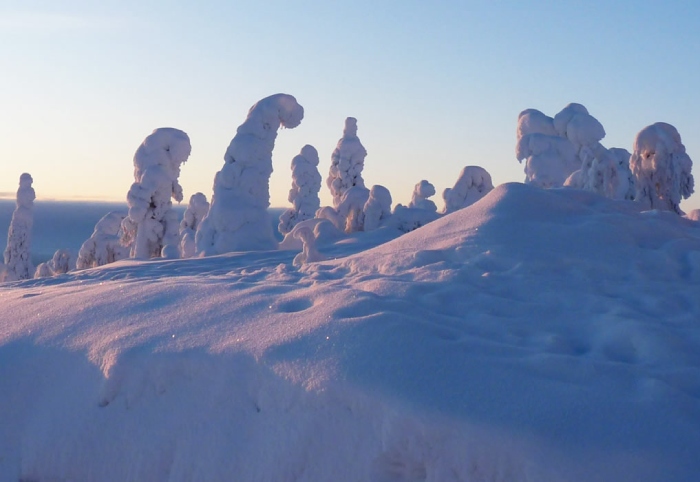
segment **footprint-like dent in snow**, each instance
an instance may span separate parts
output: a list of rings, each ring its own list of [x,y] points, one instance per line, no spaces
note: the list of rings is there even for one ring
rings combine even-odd
[[[311,299],[307,298],[299,298],[282,302],[277,305],[277,311],[284,313],[291,313],[300,312],[311,308],[314,304]]]

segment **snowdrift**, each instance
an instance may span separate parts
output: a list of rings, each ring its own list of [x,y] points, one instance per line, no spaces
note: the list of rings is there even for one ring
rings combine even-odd
[[[58,277],[3,284],[0,289],[0,480],[126,481],[130,480],[361,481],[591,481],[696,480],[700,465],[700,223],[659,211],[641,212],[638,205],[573,190],[544,190],[520,184],[501,185],[475,204],[400,237],[358,253],[369,242],[393,237],[385,230],[365,234],[365,242],[344,242],[320,248],[331,260],[292,267],[293,251],[236,253],[208,258],[142,262],[128,261]]]

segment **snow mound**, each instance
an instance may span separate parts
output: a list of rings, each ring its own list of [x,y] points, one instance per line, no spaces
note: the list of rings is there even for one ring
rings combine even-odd
[[[143,262],[125,260],[96,269],[3,285],[0,340],[0,480],[244,480],[445,481],[449,480],[558,481],[692,481],[700,470],[700,297],[700,228],[697,222],[668,212],[642,211],[638,203],[608,200],[587,192],[509,184],[498,187],[474,204],[374,248],[357,252],[363,240],[378,240],[392,229],[359,233],[322,248],[329,260],[293,265],[294,251],[235,253],[215,257]]]

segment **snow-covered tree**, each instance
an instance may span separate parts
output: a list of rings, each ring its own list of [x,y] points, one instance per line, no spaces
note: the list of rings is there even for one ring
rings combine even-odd
[[[180,256],[183,258],[189,258],[195,255],[196,251],[195,236],[200,223],[206,216],[209,210],[210,206],[205,195],[201,192],[197,192],[190,197],[188,206],[184,213],[183,218],[180,224],[179,233],[181,241],[180,248]]]
[[[225,164],[215,177],[210,211],[200,225],[196,235],[197,252],[209,255],[235,251],[276,249],[277,245],[268,211],[269,203],[269,179],[272,172],[272,152],[279,127],[293,128],[299,125],[303,119],[304,111],[293,96],[285,94],[277,94],[261,100],[251,108],[245,121],[238,129],[224,156]]]
[[[76,260],[74,255],[69,249],[59,249],[54,254],[51,260],[45,263],[41,263],[37,268],[34,275],[34,278],[50,277],[64,274],[76,269]]]
[[[364,231],[371,231],[377,229],[391,217],[391,212],[392,198],[389,190],[383,186],[379,185],[374,185],[370,190],[369,197],[364,206],[363,211],[364,220],[363,225]]]
[[[123,221],[126,217],[127,213],[120,211],[112,211],[107,214],[98,221],[90,238],[83,243],[79,251],[76,266],[77,269],[84,269],[101,266],[129,257],[129,248],[121,245],[121,226]]]
[[[319,209],[316,214],[316,218],[327,219],[339,230],[348,234],[364,230],[364,207],[370,195],[370,190],[365,187],[358,186],[354,186],[345,191],[337,208],[327,206]]]
[[[443,193],[443,199],[445,204],[443,213],[450,213],[468,206],[476,202],[490,192],[493,188],[492,180],[490,175],[484,168],[477,166],[465,166],[461,172],[453,188],[446,188]]]
[[[182,188],[178,182],[181,164],[187,161],[191,151],[190,139],[185,132],[172,128],[158,128],[146,138],[136,152],[134,158],[134,174],[135,180],[126,196],[130,211],[122,223],[123,233],[122,243],[131,247],[131,258],[146,259],[160,256],[163,246],[170,245],[179,246],[178,216],[172,209],[171,198],[179,202],[183,199]]]
[[[686,152],[685,147],[682,143],[680,135],[674,126],[662,122],[658,122],[643,129],[638,133],[634,142],[634,150],[630,159],[630,167],[636,182],[636,194],[635,199],[651,209],[669,210],[683,215],[680,206],[681,200],[690,196],[694,191],[694,179],[692,173],[692,161]]]
[[[301,253],[297,254],[293,260],[293,265],[298,267],[306,263],[321,261],[327,259],[316,249],[316,238],[311,228],[306,226],[299,226],[299,228],[294,230],[293,233],[294,238],[302,241],[303,245]]]
[[[364,162],[367,152],[357,135],[357,120],[351,116],[345,119],[345,125],[342,138],[338,141],[337,145],[331,156],[332,161],[328,177],[326,183],[332,194],[334,207],[337,208],[342,201],[344,194],[352,187],[365,187],[361,174],[364,166]]]
[[[435,195],[436,191],[434,186],[426,180],[422,180],[417,184],[415,185],[411,200],[408,206],[408,208],[422,209],[435,212],[437,211],[437,207],[435,203],[428,198]]]
[[[577,157],[575,148],[569,140],[559,136],[554,124],[554,119],[535,109],[527,109],[519,114],[516,132],[516,157],[519,162],[525,161],[525,182],[544,188],[561,187],[569,176],[575,171],[580,169],[580,161]]]
[[[287,198],[294,206],[284,212],[279,219],[278,231],[284,235],[290,232],[296,224],[302,221],[313,218],[316,212],[320,207],[319,193],[321,185],[321,176],[318,171],[319,158],[317,150],[312,145],[305,145],[301,150],[300,154],[294,157],[291,164],[292,174],[292,187]]]
[[[20,177],[16,200],[16,207],[12,217],[8,232],[7,244],[4,254],[5,271],[4,280],[8,281],[30,279],[34,274],[34,267],[31,260],[31,235],[33,224],[33,206],[35,198],[35,192],[32,186],[33,180],[30,174],[24,172]]]

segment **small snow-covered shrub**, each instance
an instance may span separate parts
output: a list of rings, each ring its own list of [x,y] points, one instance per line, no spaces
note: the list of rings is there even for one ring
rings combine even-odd
[[[392,198],[389,190],[383,186],[379,185],[375,185],[370,189],[369,197],[363,208],[363,227],[364,231],[371,231],[376,229],[385,223],[391,216],[391,212]]]
[[[296,224],[302,221],[313,218],[316,212],[320,207],[319,193],[321,185],[321,176],[318,171],[319,158],[317,150],[312,145],[305,145],[301,150],[300,154],[294,157],[291,164],[292,172],[292,186],[287,199],[294,205],[279,217],[278,231],[284,235],[290,232]]]
[[[197,192],[191,196],[187,207],[184,213],[182,221],[180,223],[179,233],[180,237],[180,254],[182,258],[189,258],[195,255],[196,251],[195,237],[198,226],[208,213],[210,205],[205,195],[201,192]]]
[[[453,188],[448,188],[444,190],[443,197],[445,204],[444,213],[450,213],[468,206],[476,202],[490,192],[493,188],[493,186],[490,174],[484,168],[477,166],[466,166],[462,170],[458,179]]]
[[[127,214],[121,211],[112,211],[107,214],[98,221],[90,238],[84,242],[79,251],[76,266],[77,269],[84,269],[101,266],[129,257],[129,248],[122,245],[120,241],[122,237],[121,228],[123,220],[126,218]]]

